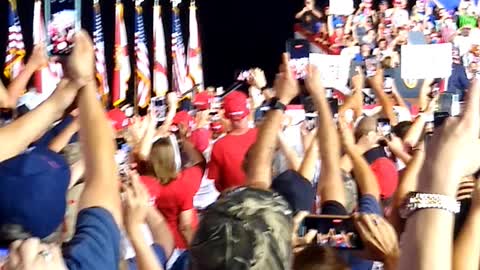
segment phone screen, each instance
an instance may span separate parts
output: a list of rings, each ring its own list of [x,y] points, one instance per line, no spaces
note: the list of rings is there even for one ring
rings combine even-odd
[[[152,99],[151,97],[151,102],[150,106],[152,115],[154,119],[158,122],[160,122],[164,121],[166,116],[167,106],[165,99],[165,97],[153,97]]]
[[[74,41],[74,35],[81,30],[81,0],[47,0],[45,3],[45,16],[47,27],[47,50],[50,55],[56,55],[60,56],[69,55],[73,49]]]
[[[390,77],[386,76],[384,79],[384,92],[387,93],[391,93],[393,88],[393,83],[394,81],[392,77]]]
[[[366,59],[365,58],[366,76],[368,77],[372,77],[376,75],[378,62],[376,58],[377,57],[370,57]]]
[[[317,116],[306,116],[305,121],[306,128],[309,132],[310,131],[314,130],[317,126]]]
[[[286,45],[286,49],[290,56],[290,60],[289,64],[294,74],[295,78],[301,80],[305,79],[307,72],[307,67],[309,63],[310,48],[310,44],[307,40],[299,39],[295,39],[287,41]]]
[[[299,234],[301,236],[305,235],[310,229],[314,229],[318,231],[316,239],[316,244],[320,246],[329,247],[340,249],[359,249],[363,248],[363,244],[359,235],[355,229],[353,222],[353,218],[350,216],[339,216],[317,215],[306,216],[303,223],[300,227]]]
[[[389,120],[387,119],[380,118],[379,120],[378,118],[377,125],[378,131],[383,135],[381,136],[387,137],[391,134],[391,130],[392,130]]]

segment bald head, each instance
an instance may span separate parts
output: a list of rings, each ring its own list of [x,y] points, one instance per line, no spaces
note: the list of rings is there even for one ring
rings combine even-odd
[[[356,140],[358,140],[362,137],[367,135],[371,132],[375,132],[376,134],[377,128],[377,123],[378,119],[375,117],[368,117],[366,116],[360,120],[355,129],[355,136]]]

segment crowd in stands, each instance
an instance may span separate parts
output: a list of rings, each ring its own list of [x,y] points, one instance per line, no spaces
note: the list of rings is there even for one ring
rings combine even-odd
[[[304,9],[296,15],[301,24],[334,53],[351,56],[352,70],[347,87],[352,91],[340,100],[322,85],[322,70],[309,64],[304,81],[294,78],[288,54],[283,54],[278,73],[270,88],[262,69],[254,68],[249,71],[242,89],[219,95],[212,88],[198,89],[191,99],[180,100],[174,91],[166,95],[167,110],[161,122],[151,110],[144,116],[131,116],[119,108],[106,112],[97,96],[94,49],[89,34],[83,31],[76,34],[73,52],[63,64],[65,76],[49,98],[39,104],[22,97],[32,75],[48,62],[44,46],[37,45],[24,70],[9,85],[0,84],[0,104],[4,111],[0,136],[0,268],[7,270],[77,269],[202,270],[237,269],[286,270],[345,269],[460,270],[479,269],[480,263],[480,157],[480,85],[476,80],[480,41],[476,38],[478,9],[471,1],[463,1],[455,12],[422,0],[408,11],[405,0],[381,1],[377,7],[365,0],[351,16],[336,16],[316,7],[314,0],[306,0]],[[437,91],[437,80],[425,79],[417,100],[407,102],[386,77],[389,69],[400,64],[401,45],[410,43],[410,32],[423,32],[426,43],[453,43],[453,71],[443,90]],[[305,220],[321,214],[353,220],[354,231],[310,229],[301,233]],[[457,95],[463,102],[460,114],[440,119],[438,102],[444,94]],[[370,73],[364,61],[373,54],[380,64]],[[420,112],[411,113],[414,102]],[[365,94],[365,88],[371,89],[372,95]],[[353,250],[357,240],[363,244]],[[299,101],[311,104],[290,105]]]

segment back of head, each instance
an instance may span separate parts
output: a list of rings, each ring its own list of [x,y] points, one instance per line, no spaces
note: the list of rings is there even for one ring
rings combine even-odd
[[[349,268],[338,255],[335,249],[327,248],[316,246],[310,246],[295,255],[293,267],[293,270],[348,270]]]
[[[358,123],[356,127],[355,128],[355,137],[357,140],[364,136],[368,135],[371,132],[376,132],[377,130],[377,118],[373,117],[363,117]]]
[[[268,191],[246,188],[240,188],[223,196],[215,203],[207,209],[200,223],[190,249],[191,270],[245,270],[249,269],[256,270],[290,270],[292,261],[291,236],[293,227],[292,220],[292,213],[287,203],[281,196]]]
[[[70,170],[68,164],[62,156],[49,150],[41,148],[37,148],[0,163],[0,244],[7,245],[13,240],[28,237],[46,238],[56,231],[63,221],[66,207],[66,193],[70,179]]]
[[[150,154],[150,173],[158,179],[163,186],[169,183],[177,177],[178,169],[178,158],[179,160],[178,146],[173,145],[172,141],[170,137],[158,139],[153,145]]]

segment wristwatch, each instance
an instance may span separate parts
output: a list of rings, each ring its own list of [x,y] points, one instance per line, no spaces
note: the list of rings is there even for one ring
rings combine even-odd
[[[273,98],[269,103],[270,110],[282,110],[280,111],[285,112],[287,107],[286,105],[280,102],[278,98]]]
[[[403,205],[399,210],[400,217],[405,219],[412,215],[416,211],[423,209],[438,209],[445,210],[454,214],[460,213],[460,203],[454,198],[449,196],[437,194],[433,194],[414,192],[410,192],[407,196]]]

